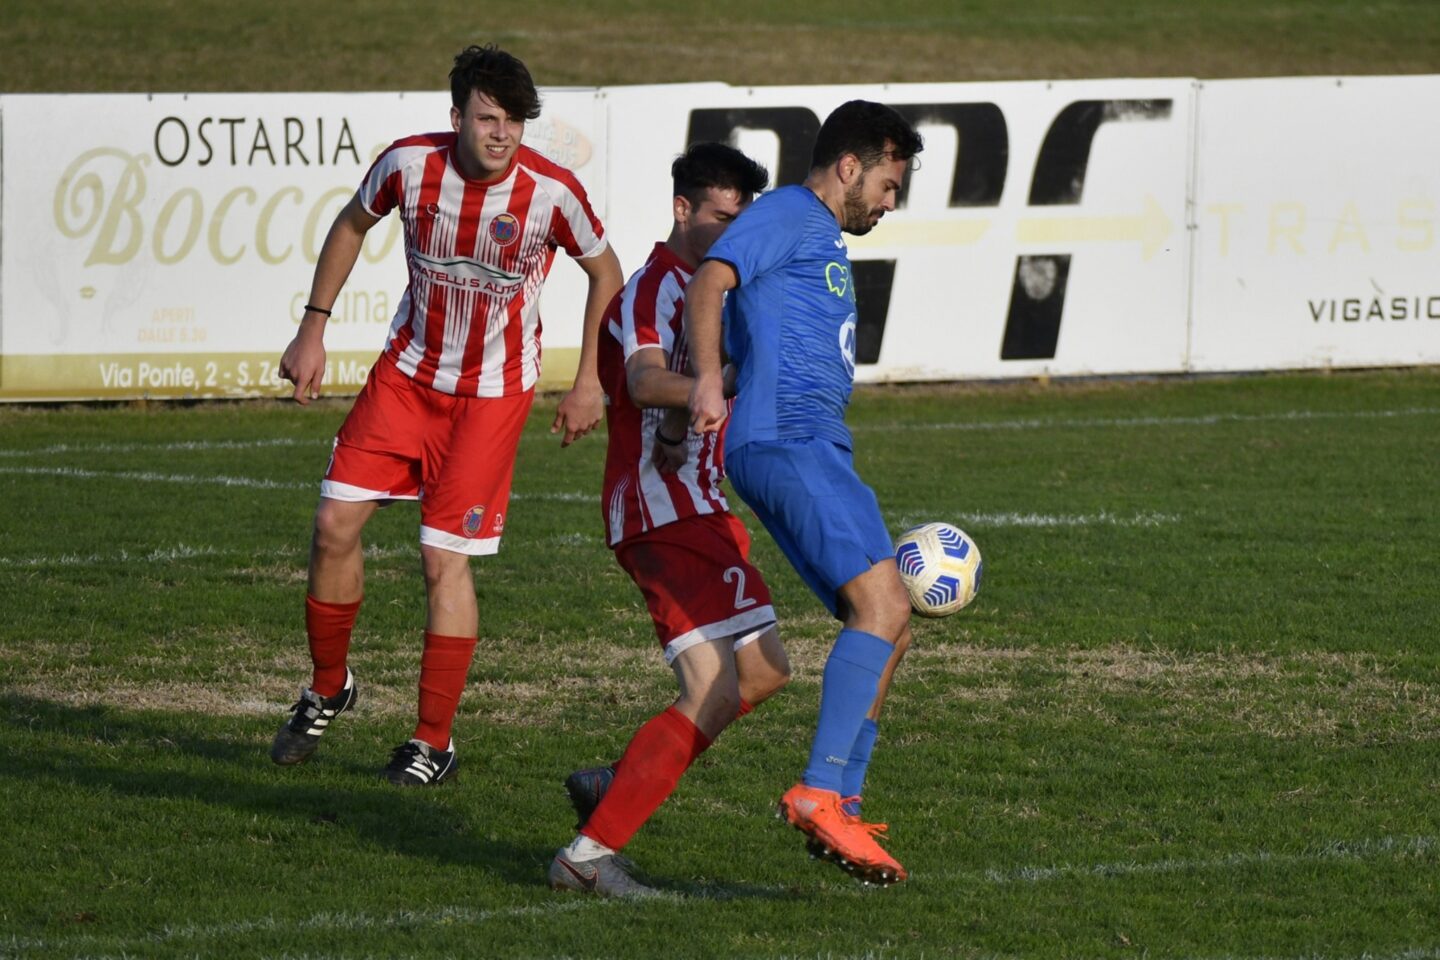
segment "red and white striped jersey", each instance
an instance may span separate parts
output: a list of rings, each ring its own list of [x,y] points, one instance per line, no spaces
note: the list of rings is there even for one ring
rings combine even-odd
[[[558,247],[574,258],[589,258],[605,250],[604,229],[590,207],[584,188],[570,171],[522,145],[503,179],[482,184],[463,177],[453,162],[454,132],[419,135],[396,141],[376,159],[357,193],[367,211],[380,218],[396,208],[403,222],[409,283],[392,322],[386,350],[403,373],[438,391],[455,395],[504,396],[529,390],[541,371],[539,294]]]
[[[638,350],[659,348],[669,354],[669,370],[687,372],[688,352],[683,323],[684,291],[693,271],[662,243],[657,243],[649,258],[608,305],[600,336],[597,360],[602,387],[607,395],[608,446],[602,500],[609,545],[681,519],[729,509],[719,485],[723,477],[723,432],[687,436],[688,456],[683,468],[675,474],[663,474],[651,463],[656,431],[665,411],[639,408],[629,397],[625,361]]]

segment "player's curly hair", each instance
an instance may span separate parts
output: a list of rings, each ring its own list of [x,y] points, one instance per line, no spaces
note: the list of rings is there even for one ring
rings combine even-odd
[[[923,140],[912,124],[894,109],[884,104],[862,100],[852,100],[835,109],[826,119],[818,132],[812,156],[812,169],[828,167],[847,154],[853,154],[860,160],[862,172],[888,158],[908,161],[923,150]]]
[[[704,199],[704,193],[707,188],[733,189],[751,197],[764,191],[770,182],[767,169],[739,150],[724,143],[706,141],[694,143],[672,163],[671,171],[675,196],[684,196],[694,205],[699,205]]]
[[[463,111],[473,91],[477,91],[489,97],[512,117],[533,120],[539,117],[541,110],[541,101],[529,71],[522,61],[491,43],[484,46],[471,45],[456,55],[450,77],[452,102],[457,109]]]

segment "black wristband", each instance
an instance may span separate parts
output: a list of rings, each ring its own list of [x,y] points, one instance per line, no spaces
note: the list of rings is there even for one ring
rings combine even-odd
[[[685,442],[685,438],[673,439],[667,437],[662,433],[661,428],[657,425],[654,435],[656,440],[663,445],[672,447],[680,445]]]
[[[316,306],[312,304],[306,304],[304,308],[305,312],[316,312],[328,318],[332,315],[332,310]]]

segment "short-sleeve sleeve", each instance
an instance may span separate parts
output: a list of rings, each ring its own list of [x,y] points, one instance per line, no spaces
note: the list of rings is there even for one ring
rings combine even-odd
[[[794,255],[802,240],[805,212],[797,209],[788,196],[771,193],[761,198],[744,211],[726,230],[708,251],[706,259],[724,261],[734,268],[741,286],[789,261]]]

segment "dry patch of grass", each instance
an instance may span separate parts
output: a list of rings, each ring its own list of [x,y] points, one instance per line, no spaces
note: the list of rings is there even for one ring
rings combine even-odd
[[[1112,723],[1133,723],[1137,715],[1185,727],[1221,723],[1271,738],[1376,739],[1434,738],[1440,727],[1440,690],[1395,675],[1392,665],[1374,655],[1329,652],[1277,655],[1222,653],[1185,653],[1120,645],[1086,649],[988,648],[970,645],[913,648],[897,676],[897,688],[910,683],[929,685],[941,702],[961,703],[986,715],[1051,714],[1066,717],[1088,716]]]
[[[907,689],[920,690],[940,705],[953,705],[983,722],[1021,716],[1062,721],[1089,717],[1110,724],[1151,722],[1188,729],[1221,724],[1267,737],[1370,741],[1435,737],[1440,727],[1440,690],[1395,675],[1392,665],[1375,655],[1326,652],[1278,655],[1180,652],[1123,645],[1067,649],[916,644],[897,675],[894,702],[904,702]],[[218,676],[193,654],[147,649],[117,664],[111,656],[101,660],[89,643],[33,645],[0,644],[0,661],[6,664],[3,688],[10,693],[77,706],[105,705],[134,710],[194,710],[217,716],[270,715],[282,713],[309,675],[309,660],[302,645],[277,650],[252,639],[226,635],[227,667]],[[524,637],[483,641],[477,650],[460,713],[489,723],[516,726],[556,722],[568,712],[659,702],[673,693],[673,678],[649,642],[540,644]],[[351,660],[361,684],[361,710],[376,716],[410,715],[415,709],[419,645],[384,650],[358,643]],[[793,636],[785,642],[794,677],[792,690],[807,690],[818,684],[831,643],[829,636]],[[925,736],[945,736],[943,724]]]

